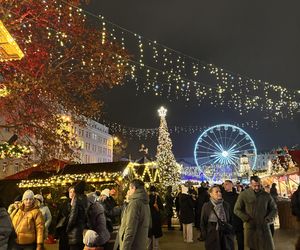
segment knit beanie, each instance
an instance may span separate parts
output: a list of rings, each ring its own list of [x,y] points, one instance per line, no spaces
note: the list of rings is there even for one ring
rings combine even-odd
[[[101,195],[105,195],[105,196],[109,197],[109,191],[111,190],[107,189],[103,189],[105,190],[102,190]]]
[[[97,239],[99,236],[95,231],[91,230],[86,230],[84,233],[83,242],[86,246],[91,247],[95,246],[97,242]]]
[[[40,194],[36,194],[35,196],[34,194],[34,198],[38,200],[42,203],[43,203],[43,199],[44,200],[42,195]]]
[[[187,187],[183,185],[182,186],[182,194],[188,194],[188,187]]]
[[[34,199],[34,195],[33,191],[32,191],[28,189],[28,190],[25,191],[22,198],[22,201],[26,199]]]

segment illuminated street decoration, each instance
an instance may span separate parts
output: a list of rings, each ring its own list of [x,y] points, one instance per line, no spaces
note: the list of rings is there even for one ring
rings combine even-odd
[[[0,21],[0,62],[14,60],[18,60],[22,59],[24,55],[18,45],[5,27],[3,23]]]
[[[264,118],[269,119],[275,122],[279,119],[292,118],[296,115],[300,107],[299,90],[289,89],[280,83],[271,83],[232,72],[222,67],[212,64],[204,62],[199,59],[168,47],[155,41],[146,38],[141,35],[113,23],[100,15],[96,16],[85,10],[81,10],[86,14],[94,18],[98,19],[99,25],[102,30],[102,43],[108,37],[120,43],[123,49],[134,50],[135,57],[130,59],[127,64],[130,68],[130,77],[125,80],[131,83],[135,81],[137,92],[141,94],[151,92],[156,96],[161,96],[173,101],[182,100],[188,102],[194,100],[199,104],[206,102],[217,107],[227,107],[235,110],[241,115],[254,111],[260,111],[265,114]],[[213,80],[212,84],[207,81],[208,78]]]
[[[160,182],[159,170],[155,161],[142,164],[137,163],[129,162],[123,172],[119,171],[115,172],[94,172],[78,174],[64,174],[54,175],[48,178],[44,179],[39,179],[23,180],[17,185],[21,188],[44,187],[65,186],[70,185],[83,180],[89,183],[116,182],[115,181],[121,182],[131,180],[136,178],[147,182],[146,178],[149,178],[148,182],[152,183],[156,183]]]
[[[219,124],[221,125],[216,125],[205,130],[199,137],[195,145],[194,152],[194,159],[198,167],[209,180],[214,181],[221,181],[225,179],[236,179],[240,173],[239,165],[241,157],[251,157],[251,166],[252,170],[256,164],[257,152],[255,144],[249,134],[242,129],[236,126],[228,124]]]
[[[29,148],[31,147],[20,145],[10,145],[9,143],[5,142],[0,144],[0,159],[13,158],[20,158],[31,153],[33,151]]]
[[[168,129],[166,118],[165,119],[167,110],[162,106],[158,111],[160,118],[160,122],[158,139],[158,143],[156,156],[156,160],[158,168],[160,172],[160,175],[163,186],[165,188],[168,186],[179,184],[181,171],[181,167],[176,161],[172,149],[173,146]]]
[[[123,125],[118,123],[105,120],[101,122],[106,125],[110,130],[112,134],[121,134],[125,137],[128,138],[132,138],[145,139],[157,137],[159,129],[157,128],[147,128],[131,127]],[[193,134],[198,133],[209,128],[209,126],[189,125],[181,126],[175,125],[167,127],[170,134]],[[246,122],[234,123],[235,126],[243,128],[251,128],[258,129],[259,125],[258,121],[256,120],[250,120]]]

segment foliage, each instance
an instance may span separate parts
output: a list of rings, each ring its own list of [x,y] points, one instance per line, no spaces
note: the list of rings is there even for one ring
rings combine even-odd
[[[0,74],[3,78],[1,84],[10,94],[0,97],[0,107],[1,127],[9,128],[21,138],[27,136],[41,158],[45,160],[58,154],[64,157],[74,157],[74,152],[70,144],[74,145],[75,138],[70,135],[70,131],[61,131],[61,114],[67,114],[72,118],[71,123],[84,125],[87,118],[100,117],[102,103],[99,99],[99,93],[105,88],[109,88],[121,83],[127,72],[127,66],[128,54],[120,46],[105,39],[105,32],[94,27],[87,21],[79,6],[79,0],[60,1],[24,0],[14,0],[10,1],[0,0],[0,13],[3,23],[22,49],[25,55],[21,61],[9,61],[2,64],[0,68]]]
[[[122,138],[121,135],[117,135],[119,136],[114,136],[113,141],[113,159],[114,161],[118,161],[123,157],[125,156],[127,145],[128,147],[128,143],[123,136]]]

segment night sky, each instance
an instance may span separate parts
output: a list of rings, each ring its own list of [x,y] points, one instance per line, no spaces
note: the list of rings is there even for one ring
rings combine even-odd
[[[95,14],[100,14],[110,21],[151,40],[155,40],[164,45],[204,61],[243,75],[273,83],[278,83],[291,89],[300,89],[299,65],[300,51],[300,21],[299,17],[300,1],[280,1],[268,0],[242,1],[238,0],[226,1],[211,1],[194,0],[190,1],[174,0],[131,1],[99,0],[93,0],[87,9]],[[181,101],[171,103],[164,98],[155,97],[151,92],[144,95],[137,94],[134,84],[127,83],[121,87],[117,87],[104,94],[104,112],[105,118],[123,125],[140,128],[153,128],[159,126],[158,108],[163,105],[168,109],[167,118],[168,125],[195,125],[208,126],[226,122],[230,123],[245,122],[251,120],[258,120],[258,129],[244,128],[252,137],[256,144],[258,150],[270,150],[278,146],[287,146],[291,147],[300,143],[300,112],[297,113],[293,120],[282,120],[276,124],[265,118],[265,113],[257,112],[241,116],[235,111],[217,108],[204,103],[200,107],[193,102],[188,105]],[[190,134],[171,135],[175,157],[191,157],[199,133]],[[127,153],[137,158],[140,145],[142,142],[149,148],[151,156],[155,156],[157,139],[146,140],[129,140]]]

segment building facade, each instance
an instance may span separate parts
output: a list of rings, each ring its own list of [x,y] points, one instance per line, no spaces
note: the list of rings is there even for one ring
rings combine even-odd
[[[86,127],[75,126],[72,128],[74,133],[77,135],[78,144],[81,150],[78,152],[79,162],[82,163],[90,163],[113,162],[113,137],[109,133],[109,128],[95,121],[90,120]]]
[[[77,125],[72,126],[72,131],[76,134],[77,142],[79,149],[77,152],[78,156],[76,161],[80,163],[88,163],[113,162],[113,137],[109,133],[109,128],[93,120],[89,120],[86,127],[81,127]],[[23,157],[18,159],[14,158],[7,158],[0,160],[0,180],[8,176],[16,173],[23,170],[37,165],[38,160],[33,153],[27,157]],[[0,131],[0,143],[6,142],[10,139],[13,134],[8,128],[2,128]]]

